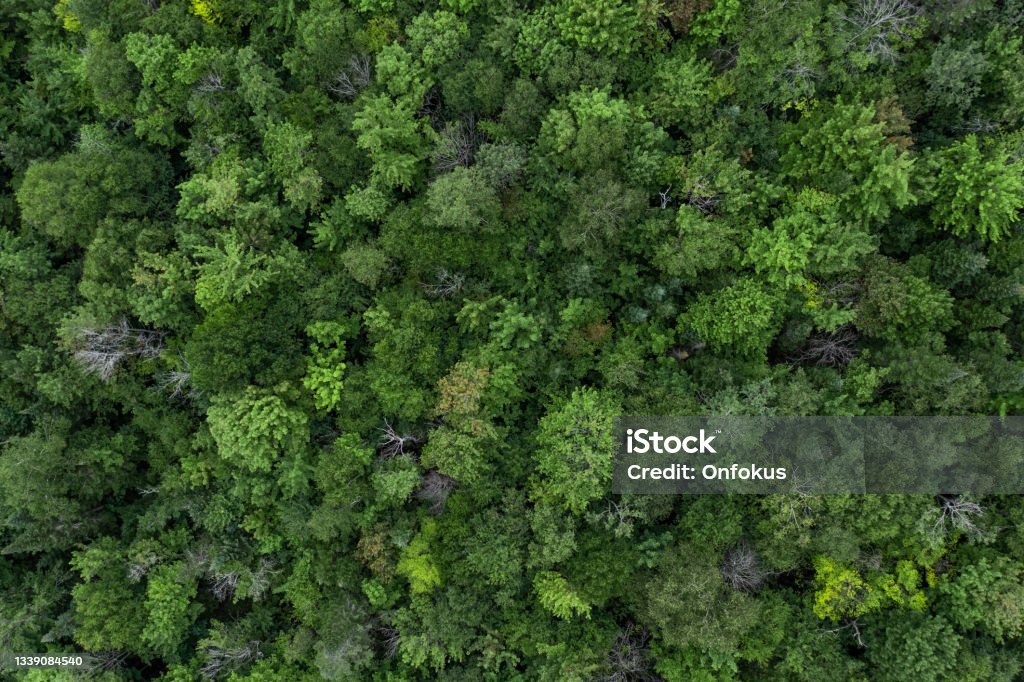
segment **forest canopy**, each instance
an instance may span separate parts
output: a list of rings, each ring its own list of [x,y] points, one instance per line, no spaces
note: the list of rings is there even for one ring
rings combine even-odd
[[[28,671],[26,680],[298,681],[534,680],[623,682],[888,680],[1011,682],[1024,673],[1024,502],[1018,496],[836,495],[633,496],[611,494],[612,420],[619,415],[1024,415],[1024,1],[1012,0],[4,0],[0,5],[0,652],[87,652],[89,672]]]

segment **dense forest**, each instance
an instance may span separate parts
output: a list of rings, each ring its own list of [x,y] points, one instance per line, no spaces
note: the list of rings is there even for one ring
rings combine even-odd
[[[0,13],[0,652],[89,652],[89,671],[0,672],[20,680],[308,681],[327,680],[773,681],[884,680],[1010,682],[1024,675],[1024,499],[1009,495],[612,495],[612,419],[620,415],[1010,415],[1024,413],[1024,0],[2,0]]]

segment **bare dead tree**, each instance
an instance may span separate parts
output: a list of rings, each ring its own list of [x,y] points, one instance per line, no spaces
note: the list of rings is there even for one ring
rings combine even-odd
[[[372,627],[371,632],[372,637],[385,657],[390,658],[397,654],[401,640],[401,634],[398,628],[386,622],[382,622]]]
[[[170,391],[172,397],[181,397],[186,394],[186,388],[191,380],[191,372],[186,370],[173,370],[161,375],[158,381],[161,388]],[[191,391],[187,393],[191,396]]]
[[[431,503],[430,511],[435,514],[439,514],[443,512],[448,497],[458,484],[454,479],[435,470],[430,470],[423,478],[416,493],[417,498]]]
[[[352,81],[350,75],[345,71],[341,71],[330,83],[327,87],[328,91],[342,99],[354,99],[360,91]]]
[[[849,630],[858,644],[862,648],[867,648],[863,640],[858,621],[855,619],[840,627],[824,631],[831,634],[837,634]]]
[[[861,572],[876,572],[881,570],[883,565],[883,556],[879,551],[875,550],[868,552],[863,552],[856,557],[855,564]]]
[[[181,362],[181,368],[172,370],[158,375],[156,379],[158,389],[169,393],[171,398],[178,398],[189,400],[199,397],[200,393],[190,386],[192,375],[188,362],[182,354],[179,358]]]
[[[998,131],[998,126],[995,122],[977,117],[956,126],[955,130],[967,133],[976,133],[989,134]]]
[[[587,516],[589,522],[595,524],[599,523],[612,532],[616,538],[631,537],[635,529],[635,522],[644,517],[643,511],[635,507],[628,496],[624,496],[618,500],[609,500],[604,508],[597,511],[589,512]]]
[[[237,587],[241,575],[236,571],[227,571],[225,572],[217,572],[209,579],[211,584],[211,592],[217,600],[223,602],[233,596]]]
[[[693,182],[690,187],[684,202],[688,205],[692,206],[705,215],[713,214],[720,198],[719,194],[711,190],[710,185],[710,179],[703,176],[698,176]]]
[[[137,583],[148,573],[150,569],[160,561],[159,557],[153,553],[147,553],[145,555],[134,557],[128,562],[127,569],[127,574],[130,582]]]
[[[653,682],[662,679],[650,670],[649,647],[650,633],[645,629],[630,623],[618,635],[608,655],[606,671],[594,678],[596,682]]]
[[[420,284],[427,294],[434,297],[444,298],[448,298],[457,294],[462,290],[465,284],[465,276],[461,274],[451,272],[444,268],[437,270],[434,283],[424,284]]]
[[[436,130],[440,120],[440,115],[443,105],[443,100],[441,91],[438,86],[433,86],[425,93],[421,107],[419,112],[419,116],[429,118],[431,122],[431,126]]]
[[[88,656],[86,663],[86,670],[91,673],[114,671],[122,668],[129,655],[129,652],[118,650],[102,650],[104,651],[91,652]]]
[[[204,646],[201,651],[206,659],[200,670],[201,675],[206,679],[211,680],[223,674],[234,671],[250,662],[259,659],[262,655],[259,641],[250,641],[239,646],[231,647],[226,647],[211,643]]]
[[[371,57],[361,54],[352,57],[349,61],[349,69],[353,82],[361,88],[365,87],[370,84],[373,76]]]
[[[421,442],[420,439],[410,434],[399,434],[390,423],[389,421],[385,419],[383,428],[377,429],[382,432],[383,436],[379,444],[380,455],[388,459],[393,458],[405,454],[406,448],[413,446]]]
[[[985,513],[983,507],[978,503],[965,497],[953,495],[944,495],[939,497],[939,512],[932,529],[933,534],[943,535],[958,531],[970,536],[976,536],[981,533],[976,521]]]
[[[896,41],[908,38],[910,29],[921,19],[923,13],[920,7],[907,0],[859,0],[849,15],[844,15],[842,19],[852,25],[855,32],[847,44],[851,45],[866,38],[865,51],[869,54],[892,62],[896,60]]]
[[[722,47],[714,49],[711,54],[715,69],[719,73],[725,71],[734,67],[738,60],[739,51],[737,43],[726,47]]]
[[[160,4],[160,0],[140,0],[142,4],[150,14],[155,13],[159,8]]]
[[[819,74],[817,70],[804,64],[798,59],[792,64],[784,69],[781,74],[784,81],[789,85],[792,90],[803,92],[810,88],[814,81],[819,78]]]
[[[830,306],[834,303],[840,305],[849,305],[857,302],[862,288],[862,283],[858,281],[839,280],[829,281],[812,280],[818,294],[821,298],[824,305]]]
[[[95,374],[104,382],[111,380],[119,364],[131,357],[139,357],[150,358],[158,356],[163,349],[163,332],[131,328],[126,318],[121,318],[118,322],[101,327],[82,326],[75,333],[73,357],[86,372]]]
[[[819,366],[838,367],[846,366],[854,359],[857,353],[856,344],[858,336],[852,327],[846,325],[831,331],[820,331],[812,334],[808,341],[807,346],[800,359],[813,362]]]
[[[197,92],[206,94],[224,91],[225,89],[222,76],[215,69],[203,76],[196,84],[195,89]]]
[[[254,601],[260,601],[270,585],[270,579],[273,573],[275,573],[276,561],[271,557],[263,556],[260,560],[258,567],[254,570],[247,571],[248,575],[248,596]]]
[[[456,124],[447,124],[441,134],[438,145],[433,155],[434,169],[438,172],[447,172],[459,167],[467,167],[472,164],[476,151],[480,144],[481,140],[476,128],[475,120],[471,117]]]
[[[748,544],[741,544],[726,552],[720,565],[720,572],[723,578],[736,590],[746,592],[756,591],[762,584],[766,574],[761,567],[756,552]]]
[[[353,99],[372,81],[372,65],[369,57],[365,55],[355,55],[349,61],[346,69],[337,74],[327,86],[327,91],[343,99]]]
[[[673,200],[670,194],[672,189],[672,185],[670,183],[666,189],[658,193],[660,198],[660,208],[665,209]]]

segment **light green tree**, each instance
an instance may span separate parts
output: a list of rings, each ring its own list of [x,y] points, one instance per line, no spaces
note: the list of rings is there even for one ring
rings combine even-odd
[[[937,172],[932,209],[932,216],[938,225],[962,237],[977,236],[986,241],[996,242],[1010,234],[1014,225],[1020,222],[1024,205],[1024,159],[1012,160],[1006,150],[997,145],[983,146],[973,133],[962,140],[937,152],[932,158],[932,165]]]

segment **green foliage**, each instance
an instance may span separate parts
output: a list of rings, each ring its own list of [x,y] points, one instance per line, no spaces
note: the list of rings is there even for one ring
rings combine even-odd
[[[842,216],[858,222],[886,220],[893,211],[912,205],[916,199],[909,185],[915,160],[885,140],[883,123],[878,121],[873,107],[838,103],[834,105],[817,107],[786,130],[782,137],[786,150],[781,159],[783,174],[800,186],[808,186],[839,196]]]
[[[311,324],[305,332],[314,340],[310,345],[311,356],[307,361],[307,372],[302,384],[313,393],[314,403],[319,410],[331,410],[339,403],[343,386],[342,379],[346,365],[343,361],[345,356],[345,347],[343,339],[347,332],[346,326],[335,322],[323,321]]]
[[[949,679],[956,675],[957,660],[962,648],[962,639],[944,619],[918,615],[912,618],[887,618],[877,625],[875,630],[867,635],[866,643],[870,648],[867,656],[878,680],[904,680],[909,675],[921,680],[938,680]]]
[[[694,120],[706,104],[710,97],[711,67],[706,61],[700,60],[680,48],[659,60],[652,75],[650,88],[643,98],[644,105],[656,116],[667,124],[679,124]]]
[[[476,169],[460,167],[434,181],[426,193],[427,208],[432,222],[439,226],[468,231],[479,229],[495,229],[495,223],[500,209],[495,188],[486,181],[486,177]]]
[[[576,389],[568,401],[541,419],[537,436],[537,468],[542,477],[539,492],[543,497],[556,501],[573,514],[579,514],[594,500],[604,495],[611,478],[613,452],[612,433],[612,419],[620,412],[611,397],[591,389]]]
[[[154,649],[157,654],[171,660],[177,659],[177,651],[183,642],[190,624],[197,617],[200,606],[191,602],[196,594],[196,584],[183,575],[185,567],[181,562],[158,567],[148,582],[145,601],[143,605],[147,613],[147,623],[140,634],[143,641]]]
[[[933,160],[937,173],[932,215],[937,225],[962,237],[977,235],[984,240],[995,242],[1010,234],[1024,209],[1024,161],[1010,159],[1008,154],[997,145],[983,150],[976,135],[969,135],[963,140],[942,150]]]
[[[993,560],[981,556],[976,562],[965,566],[960,574],[951,580],[943,583],[940,590],[944,598],[949,620],[964,630],[978,628],[988,633],[999,643],[1020,637],[1024,629],[1024,610],[1021,606],[1024,595],[1024,573],[1020,565],[1004,557],[998,557]]]
[[[96,654],[95,679],[242,680],[672,680],[910,680],[1012,682],[1024,672],[1024,503],[1017,496],[809,495],[799,491],[763,496],[614,495],[614,418],[623,415],[1010,415],[1024,411],[1024,131],[1024,4],[1019,0],[956,2],[848,0],[445,0],[426,4],[384,0],[10,0],[0,3],[0,652]],[[946,468],[951,448],[938,441],[923,468]],[[73,679],[71,671],[31,670],[26,679]]]
[[[367,100],[354,119],[352,125],[353,130],[357,135],[357,145],[368,153],[372,163],[372,181],[386,189],[409,189],[417,178],[419,162],[428,154],[420,123],[414,116],[413,106],[405,100],[397,102],[386,96],[380,95]]]
[[[206,310],[212,310],[225,302],[238,303],[247,296],[259,291],[277,278],[298,268],[298,253],[291,244],[285,244],[279,253],[269,255],[255,252],[243,242],[237,234],[227,234],[219,246],[199,248],[197,257],[204,261],[198,268],[199,275],[195,287],[195,298],[197,303]]]
[[[868,334],[893,341],[901,340],[909,345],[922,344],[933,338],[936,332],[946,331],[953,323],[952,312],[953,299],[946,291],[926,280],[912,274],[903,266],[891,261],[881,259],[872,263],[865,276],[865,293],[858,310],[857,326]]]
[[[681,649],[692,648],[726,659],[738,648],[740,641],[748,636],[758,619],[759,603],[749,596],[733,590],[726,585],[708,552],[694,553],[689,547],[673,547],[662,554],[659,571],[649,580],[644,590],[642,611],[646,620],[657,627],[663,641],[670,646]],[[681,557],[690,557],[686,562]]]
[[[561,574],[550,571],[541,571],[534,578],[534,587],[542,607],[557,617],[566,620],[581,616],[585,618],[590,618],[591,606],[577,594]]]
[[[752,278],[744,278],[729,287],[721,289],[712,294],[701,294],[681,318],[681,323],[693,329],[696,334],[716,350],[730,349],[739,354],[755,356],[764,354],[779,328],[779,315],[780,295]]]
[[[411,590],[413,594],[429,593],[439,587],[442,583],[442,578],[440,570],[431,553],[431,544],[437,536],[438,529],[435,521],[428,519],[423,521],[421,528],[417,534],[403,551],[397,567],[397,572],[409,580]]]
[[[162,160],[140,150],[120,150],[112,142],[101,141],[106,150],[74,152],[53,161],[39,162],[29,166],[17,195],[24,221],[59,244],[84,246],[89,243],[101,219],[108,216],[120,220],[131,217],[141,217],[161,207],[162,199],[166,192],[169,170]]]
[[[302,411],[288,405],[281,395],[289,395],[288,385],[281,385],[273,392],[248,386],[239,396],[218,396],[210,407],[207,416],[210,431],[217,445],[221,457],[252,472],[269,471],[283,453],[303,448],[308,438],[307,415]]]
[[[839,621],[856,618],[891,605],[919,610],[926,606],[925,595],[921,592],[919,573],[910,561],[898,561],[894,574],[880,573],[867,579],[854,568],[838,564],[828,557],[819,557],[815,562],[815,573],[814,613],[818,618]]]
[[[458,53],[469,32],[468,26],[464,20],[449,12],[438,11],[431,14],[422,14],[413,19],[407,30],[410,49],[428,69],[433,69],[453,59]]]
[[[580,0],[565,0],[556,7],[555,23],[564,39],[573,43],[581,48],[588,49],[598,53],[627,54],[634,51],[639,47],[640,28],[640,15],[635,7],[620,0],[596,0],[592,2],[584,2]]]

